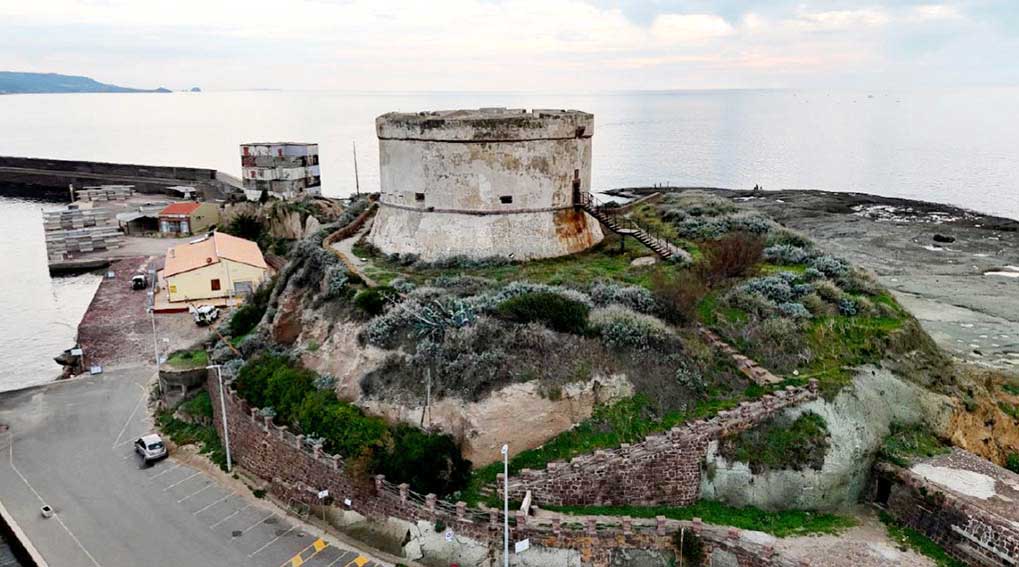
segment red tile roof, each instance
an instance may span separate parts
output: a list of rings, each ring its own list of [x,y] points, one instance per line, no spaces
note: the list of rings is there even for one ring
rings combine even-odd
[[[161,216],[176,215],[189,215],[197,209],[201,204],[197,202],[179,202],[168,205],[158,214]]]

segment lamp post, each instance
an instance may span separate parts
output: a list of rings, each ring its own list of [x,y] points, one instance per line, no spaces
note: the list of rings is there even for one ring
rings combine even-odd
[[[501,450],[504,463],[504,567],[509,567],[509,517],[508,476],[508,444],[503,444]]]
[[[158,370],[160,364],[160,360],[157,337],[156,326],[154,315],[154,305],[148,307],[151,323],[155,365]]]
[[[217,373],[219,394],[221,406],[221,416],[223,429],[227,468],[227,472],[232,472],[232,464],[229,438],[228,425],[226,414],[223,379],[221,371],[222,365],[209,365],[205,368],[210,369],[216,368]]]

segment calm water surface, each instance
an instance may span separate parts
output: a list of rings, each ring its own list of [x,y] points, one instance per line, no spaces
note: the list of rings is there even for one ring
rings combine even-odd
[[[915,91],[709,91],[593,94],[244,92],[213,93],[24,95],[0,96],[0,155],[9,155],[209,167],[239,175],[239,143],[284,140],[319,142],[324,193],[338,197],[354,192],[352,143],[356,141],[362,190],[378,188],[378,158],[373,117],[386,112],[490,106],[576,108],[595,113],[593,184],[597,190],[656,183],[727,187],[804,188],[865,192],[948,203],[1019,219],[1019,91],[1016,87]],[[74,329],[97,283],[97,276],[50,279],[46,272],[39,203],[0,199],[0,246],[10,287],[0,297],[0,359],[7,371],[0,374],[0,390],[21,384],[49,380],[58,369],[49,359],[71,343]]]

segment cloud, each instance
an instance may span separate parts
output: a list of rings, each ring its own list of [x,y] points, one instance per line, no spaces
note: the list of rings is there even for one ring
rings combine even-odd
[[[879,0],[860,1],[778,0],[768,3],[748,0],[639,0],[623,3],[600,0],[450,0],[427,2],[408,0],[249,0],[243,4],[221,0],[177,0],[173,3],[138,0],[49,0],[45,2],[0,2],[0,68],[87,74],[106,81],[142,85],[200,85],[209,89],[260,87],[318,89],[387,90],[653,89],[776,86],[821,86],[878,74],[891,85],[897,78],[890,70],[910,69],[909,81],[923,71],[958,67],[955,79],[979,71],[965,62],[980,59],[986,50],[1001,58],[1019,57],[1008,28],[994,24],[1012,8],[1007,0],[968,0],[926,3]],[[1005,72],[982,64],[977,81]]]
[[[668,44],[673,43],[679,44],[693,42],[698,42],[730,36],[735,33],[735,29],[721,17],[707,14],[665,14],[659,16],[654,20],[650,30],[652,36],[662,43]]]

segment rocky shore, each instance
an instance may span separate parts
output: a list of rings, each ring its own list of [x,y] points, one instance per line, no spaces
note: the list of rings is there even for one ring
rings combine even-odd
[[[807,190],[745,191],[711,188],[697,188],[761,210],[788,227],[805,233],[831,252],[874,272],[882,284],[894,292],[898,300],[920,320],[925,330],[947,351],[966,361],[997,368],[1019,370],[1019,221],[987,215],[947,205],[864,194]],[[657,192],[684,191],[688,188],[637,188],[609,191],[616,197],[635,197]]]

